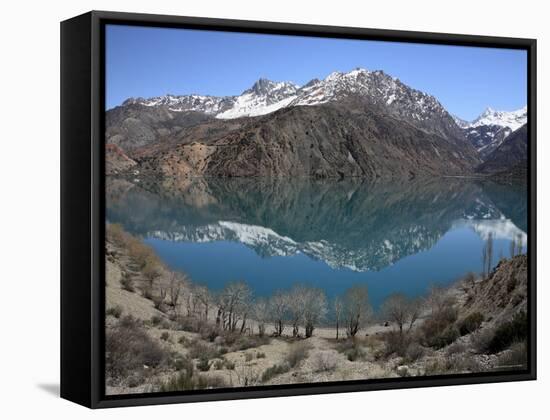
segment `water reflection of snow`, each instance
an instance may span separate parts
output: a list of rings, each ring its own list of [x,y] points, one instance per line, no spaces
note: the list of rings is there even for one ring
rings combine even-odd
[[[472,228],[483,240],[487,240],[491,234],[494,239],[516,240],[521,240],[523,244],[527,243],[527,234],[516,226],[511,220],[504,217],[497,219],[489,219],[475,220],[471,219],[461,220],[455,223],[455,227],[466,226]]]

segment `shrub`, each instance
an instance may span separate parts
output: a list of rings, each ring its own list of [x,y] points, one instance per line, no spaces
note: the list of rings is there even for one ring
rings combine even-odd
[[[462,343],[461,343],[456,342],[452,344],[447,348],[446,353],[449,357],[450,356],[457,354],[464,353],[466,350],[466,346]]]
[[[224,360],[222,359],[217,359],[212,363],[212,367],[216,370],[222,370],[224,367]]]
[[[338,342],[335,348],[339,352],[344,354],[349,361],[354,361],[366,358],[366,353],[360,344],[359,340],[352,338],[348,338],[347,340],[343,340]]]
[[[284,364],[276,364],[272,366],[264,371],[261,377],[261,381],[266,382],[270,380],[274,377],[281,374],[288,372],[290,370],[290,366],[286,363],[282,363]]]
[[[188,355],[193,359],[198,359],[202,357],[207,357],[208,359],[212,359],[219,358],[221,355],[218,349],[214,346],[210,344],[206,344],[199,340],[192,340],[188,347],[189,351]]]
[[[290,346],[290,348],[286,355],[285,359],[289,366],[292,368],[296,367],[301,361],[307,358],[310,350],[311,346],[304,342],[296,342]]]
[[[432,346],[437,349],[442,348],[454,342],[458,338],[460,337],[460,333],[458,329],[455,325],[450,325],[440,334],[434,338]]]
[[[191,360],[189,358],[183,357],[184,358],[179,357],[174,360],[174,365],[173,363],[174,368],[178,371],[184,370],[188,370],[193,368],[193,364]]]
[[[253,354],[251,353],[245,353],[245,362],[250,362],[253,358]]]
[[[123,289],[129,292],[135,292],[134,282],[132,277],[127,273],[123,273],[121,280],[120,278],[120,282],[122,289]]]
[[[404,357],[411,341],[410,337],[406,334],[401,334],[396,331],[392,331],[385,333],[382,337],[384,344],[384,352],[386,357],[395,354],[400,357]]]
[[[461,354],[455,354],[449,357],[446,361],[445,365],[447,372],[452,373],[469,373],[478,372],[482,371],[482,367],[479,364],[476,359],[469,355],[463,353]]]
[[[490,344],[493,339],[494,335],[494,329],[490,328],[486,326],[482,328],[471,334],[470,338],[473,349],[478,353],[487,353]]]
[[[473,312],[465,318],[459,323],[459,331],[461,336],[466,335],[478,330],[484,320],[483,314],[479,312]]]
[[[239,385],[242,386],[253,386],[259,384],[260,380],[259,375],[255,370],[248,365],[242,365],[235,370],[236,377]]]
[[[333,353],[329,351],[320,351],[322,352],[315,353],[312,359],[313,363],[314,370],[317,372],[327,372],[331,371],[335,369],[337,364]]]
[[[154,341],[150,337],[137,320],[130,316],[124,316],[120,321],[117,326],[106,330],[106,370],[109,382],[114,383],[128,376],[129,373],[138,371],[142,369],[146,366],[154,368],[162,364],[169,356],[167,352]]]
[[[197,365],[197,369],[199,369],[201,371],[207,371],[210,369],[210,365],[209,360],[207,356],[201,356]]]
[[[120,224],[116,223],[117,224],[107,224],[107,237],[117,245],[121,246],[125,244],[128,238],[128,235]]]
[[[167,392],[182,391],[198,389],[220,388],[227,387],[227,384],[223,377],[216,375],[203,376],[195,373],[194,371],[189,372],[185,371],[179,373],[159,386],[159,392]]]
[[[488,351],[491,353],[497,353],[509,347],[514,342],[518,342],[526,340],[528,331],[528,323],[527,314],[523,311],[515,314],[511,321],[502,324],[496,329],[493,337],[488,347]]]
[[[205,326],[200,329],[200,332],[201,338],[210,342],[214,342],[215,340],[219,335],[219,329],[213,326]]]
[[[106,310],[106,315],[109,316],[109,315],[114,317],[118,319],[122,314],[123,311],[121,307],[117,305],[118,306],[111,307]]]
[[[179,316],[174,319],[177,329],[184,331],[197,333],[201,332],[201,331],[204,326],[204,321],[194,317],[183,316]]]
[[[164,341],[168,341],[170,337],[170,334],[166,331],[161,334],[160,339]]]
[[[239,335],[235,338],[235,334],[229,334],[224,337],[225,341],[230,347],[232,351],[243,351],[252,348],[256,348],[262,345],[269,344],[270,340],[267,336],[262,337],[253,335],[251,336],[243,335]]]
[[[140,288],[141,294],[143,298],[151,300],[153,298],[152,291],[151,287],[150,287],[147,285],[142,285]]]
[[[509,350],[502,354],[498,359],[498,363],[499,367],[504,368],[519,369],[523,369],[527,367],[528,360],[527,345],[525,341],[520,342],[516,342],[511,345]]]
[[[182,336],[179,337],[178,342],[180,344],[184,346],[185,346],[189,345],[190,341],[187,337],[182,335]]]
[[[405,359],[409,362],[414,362],[423,357],[425,353],[425,349],[420,345],[416,343],[411,343],[406,350],[404,355]]]
[[[258,359],[265,358],[266,356],[264,352],[259,352],[257,353],[256,354],[256,358]]]
[[[423,345],[430,347],[441,348],[455,340],[449,341],[454,335],[455,331],[459,334],[458,329],[453,325],[457,318],[457,312],[455,308],[451,306],[448,306],[440,309],[424,322],[421,327],[421,341]]]
[[[234,370],[235,368],[235,363],[231,361],[226,359],[224,362],[224,365],[227,370]]]
[[[160,324],[163,319],[162,317],[157,315],[153,315],[150,320],[151,324],[154,326],[156,326]]]

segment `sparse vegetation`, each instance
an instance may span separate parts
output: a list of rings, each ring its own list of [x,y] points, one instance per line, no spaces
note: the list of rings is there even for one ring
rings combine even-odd
[[[527,343],[524,341],[513,343],[507,351],[500,355],[498,361],[499,368],[524,369],[527,367],[528,362]]]
[[[132,310],[113,304],[105,310],[109,320],[106,332],[106,370],[108,386],[132,389],[146,384],[156,390],[174,391],[232,386],[251,386],[270,382],[279,375],[284,375],[284,381],[301,382],[311,375],[318,380],[331,380],[355,376],[348,372],[377,368],[376,375],[402,376],[476,372],[485,369],[521,369],[527,365],[527,317],[524,311],[503,322],[499,317],[495,326],[494,310],[486,317],[473,306],[468,307],[463,302],[472,302],[484,280],[474,275],[466,276],[452,292],[434,287],[421,306],[420,301],[396,294],[386,300],[377,314],[378,325],[370,324],[373,318],[366,287],[353,286],[331,303],[330,317],[326,317],[328,307],[323,291],[302,285],[274,293],[270,298],[255,298],[245,282],[233,282],[218,293],[211,293],[206,287],[196,285],[188,278],[165,268],[148,247],[138,245],[135,238],[125,233],[118,227],[110,238],[125,249],[109,251],[110,263],[123,255],[130,267],[122,267],[121,286],[124,290],[123,279],[132,279],[130,283],[152,302],[145,302],[150,311],[143,321],[126,314]],[[275,363],[265,370],[266,362],[276,354]],[[138,295],[126,295],[124,299],[143,299]],[[324,330],[329,322],[334,325],[333,332]],[[505,290],[509,290],[513,277],[505,282]],[[282,357],[280,345],[289,347]],[[482,356],[481,353],[497,353],[497,356]],[[456,293],[462,293],[461,299],[455,299]]]
[[[121,318],[117,326],[106,331],[106,365],[107,381],[114,384],[119,383],[132,372],[136,372],[144,369],[144,367],[157,367],[167,360],[169,356],[145,331],[138,320],[129,315]]]
[[[366,357],[366,353],[359,340],[355,338],[349,338],[345,340],[338,341],[335,348],[338,352],[343,353],[349,361],[355,361],[364,359]]]
[[[290,368],[289,364],[285,363],[281,364],[276,364],[264,371],[261,377],[261,382],[267,382],[276,376],[287,372],[291,369]]]
[[[329,372],[334,370],[337,364],[333,353],[329,351],[323,351],[315,353],[312,360],[315,372]]]
[[[308,343],[303,341],[299,341],[291,344],[290,348],[285,357],[285,360],[291,368],[296,367],[300,362],[308,357],[311,347]]]
[[[460,322],[459,327],[460,335],[463,336],[471,333],[477,330],[481,325],[484,320],[483,314],[479,312],[474,312],[470,314]]]
[[[208,371],[210,368],[210,362],[208,356],[204,355],[200,357],[198,362],[197,365],[197,369],[204,372],[204,371]]]
[[[106,315],[108,316],[112,316],[118,319],[122,314],[123,311],[121,307],[117,305],[118,306],[111,307],[106,310]]]
[[[125,290],[129,292],[135,292],[134,282],[133,279],[129,273],[124,272],[120,281],[121,287]]]
[[[193,369],[189,370],[184,370],[175,375],[167,381],[161,384],[158,388],[160,392],[166,392],[183,391],[216,388],[223,388],[228,386],[227,382],[225,381],[223,377],[216,375],[211,375],[205,376],[195,373]]]
[[[488,351],[491,353],[497,353],[509,347],[512,343],[526,340],[528,332],[528,320],[525,312],[520,312],[513,316],[511,321],[501,324],[495,331],[493,337],[488,346]]]

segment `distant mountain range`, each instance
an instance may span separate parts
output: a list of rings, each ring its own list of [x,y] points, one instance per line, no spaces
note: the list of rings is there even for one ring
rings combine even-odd
[[[526,122],[526,109],[510,113],[487,110],[477,120],[466,122],[450,115],[435,97],[412,88],[381,71],[356,69],[347,73],[333,72],[323,80],[315,79],[300,87],[290,82],[276,82],[260,79],[240,95],[222,97],[199,95],[168,95],[152,98],[131,98],[106,113],[106,140],[110,147],[107,151],[107,173],[135,171],[163,176],[293,176],[320,177],[411,178],[424,175],[464,175],[474,173],[511,133]]]
[[[464,130],[465,134],[468,139],[480,154],[483,159],[493,152],[504,140],[509,135],[527,123],[527,107],[514,111],[498,111],[488,108],[479,116],[471,122],[467,122],[455,116],[454,115],[455,123]]]

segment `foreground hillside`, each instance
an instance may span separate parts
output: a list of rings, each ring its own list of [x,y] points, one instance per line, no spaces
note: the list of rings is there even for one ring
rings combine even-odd
[[[347,321],[350,301],[366,305],[366,289],[356,286],[342,300],[339,328],[315,309],[325,298],[313,289],[302,295],[304,312],[294,319],[291,304],[279,314],[272,312],[272,302],[283,302],[284,293],[265,300],[247,295],[247,306],[228,307],[225,298],[230,295],[244,297],[246,284],[231,284],[221,293],[213,293],[180,273],[171,272],[150,249],[115,225],[108,225],[106,255],[106,394],[185,390],[205,388],[255,386],[259,385],[380,378],[416,375],[430,375],[524,368],[526,363],[526,339],[527,259],[523,254],[502,262],[484,279],[471,274],[448,290],[435,288],[424,299],[412,301],[401,295],[391,296],[376,317],[365,307],[358,314],[361,322],[351,325]],[[399,308],[404,316],[396,317],[394,308]],[[318,312],[320,318],[311,317]]]

